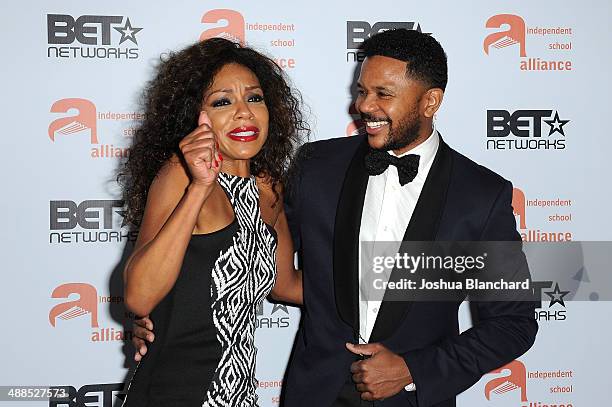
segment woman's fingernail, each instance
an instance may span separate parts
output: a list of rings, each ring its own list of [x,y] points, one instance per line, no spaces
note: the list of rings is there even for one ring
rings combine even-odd
[[[219,164],[217,160],[214,160],[214,166],[217,167],[219,166]]]
[[[223,161],[223,157],[221,153],[219,152],[218,154],[220,162],[221,161]]]

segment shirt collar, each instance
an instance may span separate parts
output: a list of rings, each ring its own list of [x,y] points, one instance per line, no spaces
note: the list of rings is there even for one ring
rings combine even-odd
[[[424,169],[430,165],[434,158],[438,148],[439,144],[439,136],[434,124],[431,135],[423,142],[417,146],[410,150],[405,152],[398,156],[392,150],[387,152],[392,155],[397,157],[401,157],[410,154],[420,155],[419,164],[419,173],[423,172]]]

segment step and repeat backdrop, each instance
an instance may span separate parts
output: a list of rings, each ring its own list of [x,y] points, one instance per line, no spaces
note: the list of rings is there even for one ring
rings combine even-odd
[[[124,308],[121,271],[137,233],[122,227],[123,203],[115,178],[120,164],[129,154],[129,144],[142,114],[138,100],[145,83],[151,79],[161,54],[218,35],[242,41],[273,57],[304,96],[315,139],[351,136],[362,125],[351,104],[351,88],[361,56],[358,47],[367,35],[398,26],[433,34],[441,43],[449,58],[449,82],[443,105],[437,116],[437,127],[449,145],[513,181],[517,227],[525,241],[612,240],[609,204],[612,142],[609,133],[612,54],[610,50],[612,4],[606,0],[476,1],[419,2],[415,1],[258,2],[238,1],[129,2],[110,0],[103,2],[58,1],[2,2],[2,114],[5,131],[2,138],[2,253],[0,361],[0,386],[70,386],[72,399],[67,403],[3,401],[0,405],[106,406],[119,406],[132,363],[132,315]],[[535,345],[525,356],[488,375],[459,397],[459,406],[609,406],[612,320],[610,302],[568,302],[577,289],[596,293],[600,283],[576,263],[576,278],[572,286],[561,286],[558,282],[542,288],[542,306],[535,313],[541,327]],[[284,371],[300,317],[299,309],[265,302],[258,314],[257,329],[259,396],[262,407],[278,406]],[[467,305],[461,308],[462,329],[471,324]]]

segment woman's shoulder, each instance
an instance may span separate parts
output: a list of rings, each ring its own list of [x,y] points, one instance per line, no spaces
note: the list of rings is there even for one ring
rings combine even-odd
[[[168,160],[165,161],[159,171],[156,177],[159,178],[171,177],[174,178],[189,179],[188,170],[185,163],[177,154],[173,153]]]
[[[183,161],[174,153],[162,166],[153,180],[151,187],[149,192],[155,194],[160,192],[165,194],[170,193],[174,193],[182,196],[186,187],[188,186],[190,181],[188,172]]]

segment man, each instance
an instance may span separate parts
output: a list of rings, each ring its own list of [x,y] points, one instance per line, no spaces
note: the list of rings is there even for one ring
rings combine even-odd
[[[362,405],[438,407],[455,406],[455,396],[477,382],[482,375],[515,359],[532,346],[537,330],[532,302],[479,302],[475,304],[480,322],[459,335],[457,314],[460,301],[428,302],[387,301],[371,302],[360,299],[360,241],[496,241],[519,240],[511,205],[512,185],[498,175],[460,155],[445,143],[433,126],[433,118],[442,101],[447,81],[446,55],[438,42],[431,36],[414,31],[399,29],[376,34],[364,42],[362,49],[366,56],[358,81],[358,95],[355,105],[365,124],[367,135],[308,143],[298,155],[296,176],[287,194],[286,211],[296,250],[300,253],[303,267],[304,308],[284,387],[284,405],[289,406],[358,406]]]

